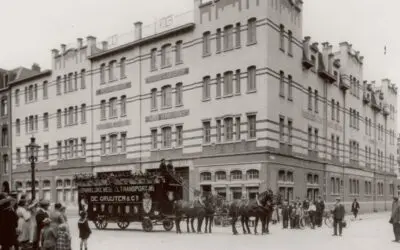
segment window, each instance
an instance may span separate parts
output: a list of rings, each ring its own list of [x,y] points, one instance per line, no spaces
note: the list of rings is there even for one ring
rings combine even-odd
[[[171,45],[169,44],[167,44],[163,46],[161,50],[161,67],[167,67],[171,66],[171,60],[170,56],[171,50]]]
[[[217,99],[219,97],[221,97],[221,75],[219,74],[217,74],[216,79],[216,95]]]
[[[151,59],[150,62],[151,66],[150,64],[151,71],[157,70],[157,49],[155,48],[154,47],[151,51],[150,55]]]
[[[102,155],[106,154],[106,138],[105,136],[101,136],[101,154],[104,154]]]
[[[334,120],[335,120],[335,101],[333,98],[331,101],[331,119]]]
[[[20,102],[20,97],[19,99],[20,91],[21,90],[17,89],[15,91],[15,102],[16,106],[19,106]]]
[[[225,137],[225,141],[231,141],[233,138],[233,119],[229,117],[230,118],[225,118],[224,120],[224,124],[225,132],[224,130]]]
[[[82,156],[86,156],[86,144],[87,144],[86,142],[86,138],[81,138],[81,154]]]
[[[211,99],[210,98],[210,78],[211,77],[207,76],[203,78],[203,84],[202,88],[203,96],[203,100]]]
[[[247,80],[247,91],[255,91],[256,89],[256,67],[254,66],[252,66],[248,68],[248,70],[247,75],[248,73]]]
[[[68,125],[73,125],[74,120],[73,119],[73,107],[69,107],[68,112]]]
[[[206,144],[211,142],[211,126],[210,121],[204,121],[203,124],[203,143]]]
[[[290,146],[292,143],[292,135],[293,125],[293,121],[289,119],[288,122],[288,142]]]
[[[82,104],[81,107],[81,123],[86,123],[86,104]]]
[[[109,101],[110,105],[109,103],[109,118],[113,118],[117,117],[117,98],[111,98]]]
[[[216,51],[217,53],[221,52],[221,29],[217,29],[216,34]]]
[[[120,63],[120,79],[122,79],[126,77],[126,58],[121,58]]]
[[[211,54],[211,39],[210,41],[211,33],[208,31],[203,33],[203,56],[207,56]]]
[[[236,42],[235,46],[236,48],[240,48],[241,44],[241,23],[237,23],[236,25],[235,32],[235,42]]]
[[[155,88],[154,87],[151,91],[151,110],[156,110],[157,108],[157,89]]]
[[[284,142],[284,117],[281,116],[279,119],[279,138],[280,142]]]
[[[71,72],[68,76],[68,92],[69,92],[73,91],[73,87],[72,80],[73,75]]]
[[[285,31],[284,29],[284,25],[281,24],[280,27],[280,42],[279,40],[280,44],[280,48],[283,52],[284,50],[284,35]]]
[[[43,148],[43,156],[44,160],[49,160],[49,145],[47,144],[45,144]]]
[[[126,96],[124,95],[122,96],[121,97],[120,104],[120,108],[121,116],[126,116]]]
[[[308,109],[311,110],[312,110],[312,89],[310,86],[308,89]]]
[[[116,153],[118,148],[117,139],[117,134],[114,134],[110,135],[110,149],[111,153]]]
[[[61,120],[62,116],[62,112],[61,109],[58,109],[57,112],[57,128],[61,128],[62,121]]]
[[[248,136],[251,140],[251,138],[256,138],[256,115],[249,115],[247,116],[248,122]]]
[[[248,27],[247,40],[247,44],[249,45],[253,44],[257,42],[257,20],[256,18],[252,18],[248,20]]]
[[[217,182],[219,180],[226,180],[226,172],[222,171],[217,171],[215,174]]]
[[[318,143],[319,135],[318,137],[319,130],[317,129],[314,130],[315,138],[314,136],[315,144],[315,149],[318,153]]]
[[[61,78],[62,77],[58,76],[56,82],[56,89],[57,95],[61,95]]]
[[[292,55],[293,38],[292,31],[289,30],[288,33],[288,54],[291,55]]]
[[[234,94],[233,93],[233,72],[231,71],[227,71],[229,72],[224,73],[224,94],[225,96]]]
[[[64,93],[67,93],[68,91],[68,87],[67,82],[68,84],[67,75],[64,75]]]
[[[106,101],[104,100],[102,100],[100,105],[101,115],[100,114],[101,118],[99,119],[104,120],[106,119]]]
[[[259,179],[259,171],[257,170],[248,170],[247,173],[247,178],[248,180]]]
[[[171,86],[169,85],[162,87],[161,92],[161,104],[163,108],[167,108],[172,106],[171,97]]]
[[[156,149],[157,147],[157,129],[153,129],[152,131],[151,129],[151,141],[152,149]]]
[[[3,169],[5,174],[9,173],[8,172],[9,166],[8,156],[9,155],[5,154],[3,156]]]
[[[86,73],[85,69],[82,69],[81,72],[81,89],[85,89],[86,87]]]
[[[25,97],[25,103],[29,102],[28,101],[28,87],[25,87],[24,95]]]
[[[49,82],[45,81],[43,83],[43,99],[47,99],[48,97],[48,83]]]
[[[217,142],[221,142],[221,120],[216,120],[216,138]]]
[[[236,117],[235,119],[235,123],[236,129],[235,127],[236,140],[240,140],[241,138],[241,124],[240,117]]]
[[[19,127],[21,126],[20,123],[20,119],[16,119],[16,124],[15,122],[16,126],[15,124],[16,128],[16,134],[17,136],[20,135],[21,128]]]
[[[163,148],[170,148],[171,146],[171,127],[163,127],[162,130],[162,144]]]
[[[200,177],[201,181],[211,181],[211,173],[209,172],[204,172],[200,174]]]
[[[183,89],[182,91],[183,86],[182,83],[177,83],[175,89],[175,105],[178,106],[183,105]]]
[[[43,128],[44,130],[48,129],[49,125],[49,116],[47,112],[43,114]]]
[[[234,170],[236,171],[232,171],[231,174],[231,180],[242,180],[242,172],[238,170]]]
[[[233,49],[233,26],[231,25],[229,25],[224,28],[223,39],[224,37],[224,49],[225,51]]]
[[[318,95],[318,90],[315,90],[314,93],[315,97],[314,101],[315,101],[314,107],[315,105],[314,110],[315,108],[315,113],[318,113],[319,112],[318,107],[319,96]]]
[[[183,128],[180,124],[180,126],[176,126],[176,146],[178,147],[183,145]]]
[[[235,80],[236,82],[236,94],[240,94],[241,92],[241,72],[239,68],[238,70],[236,70]]]
[[[111,61],[109,64],[109,81],[113,81],[116,80],[115,70],[116,66],[116,61]]]
[[[34,100],[36,101],[38,98],[38,87],[36,83],[34,86]]]
[[[105,64],[102,64],[100,67],[100,82],[101,84],[105,83]]]
[[[312,127],[309,126],[308,129],[308,148],[311,149],[312,147]]]
[[[60,159],[62,158],[62,145],[61,141],[57,141],[57,158]]]
[[[292,76],[290,75],[288,75],[288,100],[293,100],[293,83]]]
[[[178,41],[177,43],[176,41],[175,52],[175,56],[176,64],[181,64],[183,63],[182,56],[182,41]]]
[[[7,99],[2,99],[1,102],[1,114],[2,116],[6,116],[7,115],[8,107]]]
[[[284,97],[285,85],[284,76],[284,72],[282,71],[280,71],[280,82],[279,86],[280,84],[279,95],[282,97]]]
[[[74,79],[74,90],[77,90],[78,88],[78,74],[79,73],[75,72]]]

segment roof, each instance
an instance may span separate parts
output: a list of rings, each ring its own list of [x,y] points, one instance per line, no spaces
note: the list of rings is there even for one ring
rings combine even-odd
[[[29,80],[34,80],[41,77],[46,76],[51,74],[53,72],[50,70],[45,70],[40,72],[36,72],[31,70],[26,69],[26,68],[21,67],[16,69],[15,69],[17,76],[14,80],[9,83],[9,85],[13,85],[20,84]]]

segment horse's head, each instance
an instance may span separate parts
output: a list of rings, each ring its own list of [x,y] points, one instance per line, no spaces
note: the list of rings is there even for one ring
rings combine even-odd
[[[274,196],[272,190],[268,190],[259,194],[258,199],[260,201],[261,205],[265,207],[269,207],[273,205],[274,201]]]

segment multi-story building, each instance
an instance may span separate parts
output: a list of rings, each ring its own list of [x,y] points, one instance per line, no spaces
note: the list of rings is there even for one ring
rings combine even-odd
[[[397,106],[397,88],[388,80],[383,80],[381,84],[369,83],[363,79],[363,57],[346,42],[340,44],[339,51],[335,52],[329,43],[324,43],[321,48],[308,37],[302,39],[302,1],[277,0],[259,1],[238,0],[230,1],[205,1],[195,0],[194,19],[179,24],[179,18],[169,17],[157,24],[158,32],[150,34],[140,22],[135,23],[134,37],[125,43],[99,43],[90,35],[85,46],[80,39],[76,48],[62,47],[62,53],[53,50],[51,71],[44,71],[33,78],[15,82],[11,85],[13,93],[18,89],[29,91],[31,85],[43,86],[47,96],[19,106],[12,105],[14,127],[13,132],[14,183],[23,190],[30,189],[29,174],[22,157],[24,148],[33,132],[42,148],[40,150],[38,180],[39,193],[45,197],[64,202],[75,201],[73,175],[80,172],[148,171],[157,168],[160,158],[172,159],[177,170],[187,181],[185,198],[191,198],[193,189],[211,190],[229,199],[235,199],[244,195],[249,197],[268,188],[280,193],[287,199],[322,196],[330,203],[337,197],[342,197],[347,205],[356,197],[361,201],[363,210],[385,209],[395,188],[395,145]],[[25,121],[25,134],[19,127]]]

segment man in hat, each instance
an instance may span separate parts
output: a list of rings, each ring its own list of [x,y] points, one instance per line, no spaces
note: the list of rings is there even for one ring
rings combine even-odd
[[[165,160],[166,159],[162,158],[159,166],[160,174],[164,176],[165,176],[165,175],[167,172],[167,165],[165,164]]]
[[[343,205],[340,201],[340,198],[336,198],[336,202],[334,206],[334,208],[332,212],[333,216],[333,220],[334,232],[333,236],[337,236],[338,227],[339,229],[339,236],[343,236],[342,235],[343,222],[345,214],[345,209]]]
[[[400,243],[400,205],[399,198],[397,197],[393,197],[392,210],[391,217],[389,222],[393,225],[393,229],[395,238],[394,242],[396,242]]]
[[[51,212],[50,213],[49,217],[51,221],[51,226],[55,228],[56,228],[61,224],[65,223],[64,217],[62,215],[61,211],[63,207],[61,203],[56,203],[54,206],[54,210]]]
[[[36,218],[36,229],[37,235],[36,239],[34,243],[34,248],[35,246],[37,250],[38,249],[38,245],[40,238],[41,231],[43,227],[43,221],[47,218],[49,218],[48,209],[50,205],[49,201],[45,200],[41,200],[39,203],[39,208],[37,209]]]
[[[16,202],[16,200],[10,197],[5,193],[0,193],[0,245],[2,250],[10,250],[12,246],[17,246],[17,235],[18,217],[16,213],[13,208]]]
[[[325,208],[325,206],[324,201],[323,201],[321,196],[318,196],[318,198],[316,204],[316,225],[319,227],[323,226],[322,225],[322,221],[323,215]]]

